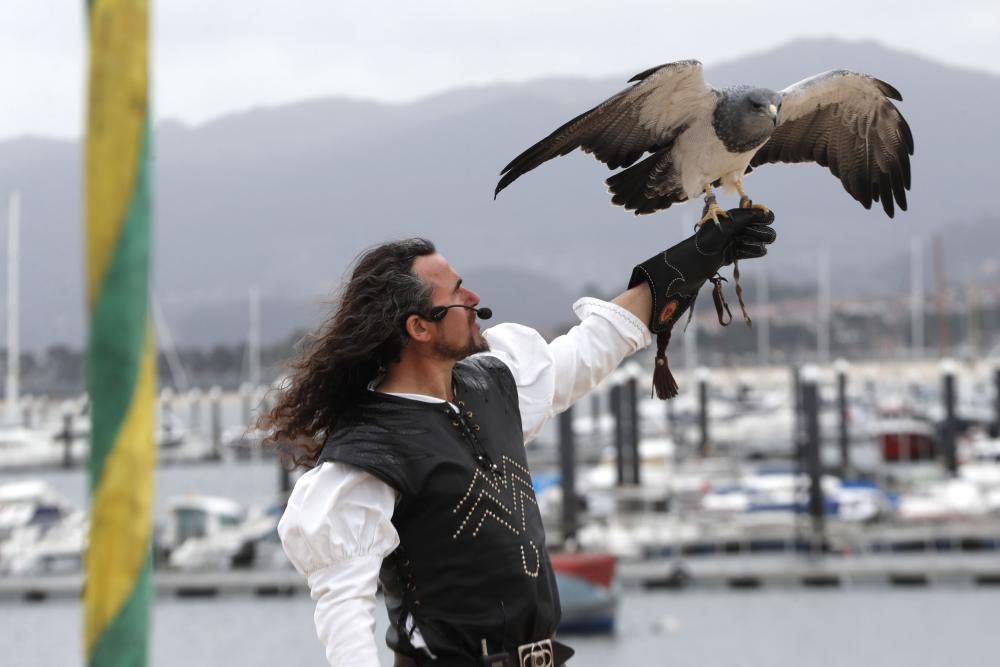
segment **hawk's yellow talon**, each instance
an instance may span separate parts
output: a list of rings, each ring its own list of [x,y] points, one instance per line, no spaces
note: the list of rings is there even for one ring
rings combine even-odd
[[[717,226],[722,227],[718,216],[728,217],[727,212],[714,202],[710,202],[706,207],[702,218],[698,222],[696,226],[699,227],[711,219]]]
[[[768,215],[770,213],[770,209],[766,205],[758,203],[753,203],[751,199],[744,193],[743,193],[740,200],[739,207],[742,209],[753,209],[761,211],[764,215]]]

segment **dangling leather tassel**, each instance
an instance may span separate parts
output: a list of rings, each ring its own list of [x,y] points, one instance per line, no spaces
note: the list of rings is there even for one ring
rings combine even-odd
[[[658,398],[664,400],[672,398],[676,396],[678,392],[678,386],[674,378],[669,369],[665,350],[669,342],[671,334],[669,330],[657,334],[657,350],[655,358],[655,365],[653,377],[653,388]]]

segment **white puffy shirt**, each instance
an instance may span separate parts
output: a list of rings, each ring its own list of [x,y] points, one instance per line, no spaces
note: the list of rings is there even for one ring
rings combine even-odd
[[[382,561],[400,542],[391,520],[396,500],[396,490],[375,477],[346,463],[326,462],[306,472],[295,484],[278,530],[285,551],[295,568],[306,577],[315,603],[315,626],[330,666],[378,666],[373,616],[378,576]],[[548,419],[560,413],[601,382],[627,356],[650,344],[652,338],[645,324],[627,310],[612,303],[585,297],[572,306],[581,322],[548,344],[535,330],[516,324],[500,324],[483,332],[492,349],[487,353],[503,361],[511,370],[516,383],[525,442],[532,439]],[[439,398],[411,396],[437,403]]]

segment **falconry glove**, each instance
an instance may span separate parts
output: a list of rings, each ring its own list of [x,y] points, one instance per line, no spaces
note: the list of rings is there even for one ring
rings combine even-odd
[[[664,399],[677,396],[677,384],[669,370],[665,353],[673,327],[691,307],[703,285],[711,279],[714,284],[713,296],[721,325],[730,323],[723,320],[723,309],[728,315],[728,306],[722,296],[721,282],[725,279],[716,274],[723,265],[736,264],[734,275],[737,281],[737,292],[742,307],[742,292],[738,285],[738,260],[760,257],[767,253],[766,246],[775,240],[776,234],[771,225],[774,219],[773,213],[749,208],[730,209],[725,216],[720,216],[720,223],[709,222],[699,226],[694,235],[638,265],[633,269],[628,287],[631,288],[645,281],[650,287],[653,303],[649,328],[657,337],[656,367],[654,371],[654,388],[658,397]]]

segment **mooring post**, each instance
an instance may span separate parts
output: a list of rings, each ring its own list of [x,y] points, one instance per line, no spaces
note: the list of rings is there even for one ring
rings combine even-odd
[[[562,501],[561,524],[563,545],[572,544],[576,540],[577,522],[577,505],[575,475],[576,468],[575,455],[575,436],[573,428],[573,410],[572,406],[558,416],[559,434],[560,482],[562,493]]]
[[[956,381],[956,374],[957,368],[955,362],[949,358],[941,363],[942,377],[942,395],[944,411],[944,421],[942,431],[942,445],[945,467],[950,475],[957,476],[958,469],[956,445],[958,427],[956,413],[957,392]]]
[[[220,386],[213,386],[209,391],[211,443],[212,445],[212,457],[216,460],[221,460],[222,456],[222,392]]]
[[[616,484],[621,487],[626,483],[625,472],[625,427],[623,415],[624,410],[621,384],[615,381],[609,392],[610,410],[615,423],[614,434],[614,444],[616,455]]]
[[[839,359],[834,363],[837,385],[838,435],[838,442],[840,454],[841,479],[846,479],[852,475],[850,460],[849,421],[847,387],[849,363],[843,359]]]
[[[813,366],[806,366],[801,373],[801,388],[803,415],[805,430],[805,460],[809,481],[809,512],[812,519],[813,530],[812,537],[813,553],[821,551],[824,540],[824,502],[821,481],[822,472],[820,451],[821,441],[819,414],[818,369]]]
[[[625,385],[626,389],[626,404],[628,408],[627,414],[629,426],[628,437],[626,444],[629,451],[630,473],[630,483],[638,486],[641,482],[640,433],[638,385],[637,375],[639,370],[637,365],[630,365],[628,378]]]
[[[71,468],[73,464],[72,451],[72,446],[74,439],[74,409],[67,404],[63,409],[63,428],[55,437],[55,439],[61,441],[63,445],[63,455],[62,466],[67,469]]]
[[[699,429],[700,436],[699,441],[699,453],[701,457],[707,457],[710,453],[710,440],[708,407],[709,373],[705,367],[699,367],[695,372],[695,377],[697,385],[698,397],[698,407]]]

